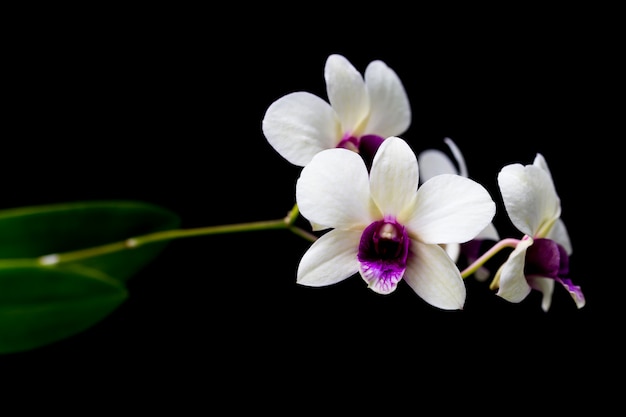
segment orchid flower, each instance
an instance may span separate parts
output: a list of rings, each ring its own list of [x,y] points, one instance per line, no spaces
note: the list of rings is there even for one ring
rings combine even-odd
[[[419,186],[419,172],[417,158],[407,143],[398,137],[389,137],[383,141],[375,155],[369,172],[363,159],[357,154],[342,148],[325,150],[317,153],[301,172],[296,184],[296,200],[303,216],[313,223],[327,225],[330,229],[312,244],[302,257],[297,270],[297,282],[303,285],[319,287],[335,284],[350,277],[358,272],[370,289],[379,294],[388,294],[394,291],[401,280],[406,281],[416,294],[432,306],[447,310],[463,309],[466,296],[466,289],[458,267],[440,245],[469,241],[485,228],[495,214],[495,204],[485,188],[473,180],[457,175],[445,174],[434,177]]]
[[[492,283],[492,288],[498,288],[497,295],[511,302],[522,302],[534,288],[542,293],[542,309],[547,312],[551,305],[555,281],[568,290],[579,309],[585,305],[585,298],[579,286],[573,285],[572,281],[567,277],[569,272],[569,258],[572,253],[572,247],[567,229],[561,218],[561,202],[555,188],[550,170],[543,155],[538,153],[532,164],[524,166],[518,163],[507,165],[500,171],[497,178],[506,211],[512,223],[524,236],[497,272]]]
[[[465,160],[460,150],[454,142],[449,138],[444,138],[444,142],[448,145],[452,154],[456,160],[456,166],[445,153],[437,149],[428,149],[419,153],[418,157],[418,161],[420,173],[420,181],[424,182],[436,175],[443,174],[456,174],[465,177],[469,177]],[[469,264],[478,259],[482,242],[485,240],[498,241],[500,238],[495,226],[490,222],[475,238],[468,242],[461,244],[448,244],[444,246],[445,250],[456,263],[463,254],[466,259]],[[481,265],[474,274],[476,280],[483,281],[487,280],[490,275],[490,271],[485,267]]]
[[[387,137],[400,135],[408,129],[411,121],[411,113],[408,97],[398,75],[381,60],[372,61],[367,67],[363,77],[344,56],[332,53],[327,59],[324,71],[328,101],[308,92],[294,92],[281,97],[269,106],[262,121],[262,130],[269,143],[281,156],[294,165],[304,166],[320,151],[333,148],[345,148],[361,153],[365,160],[370,162],[380,143]]]

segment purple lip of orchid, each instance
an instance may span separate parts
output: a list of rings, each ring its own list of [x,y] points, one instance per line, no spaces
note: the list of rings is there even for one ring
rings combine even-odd
[[[569,257],[565,249],[560,245],[549,239],[539,238],[534,240],[533,244],[528,249],[526,256],[524,274],[529,277],[533,275],[553,279],[567,289],[574,298],[579,308],[585,305],[585,298],[580,286],[574,285],[572,281],[567,276],[569,273]]]
[[[358,259],[361,264],[382,282],[384,287],[393,287],[399,282],[403,275],[406,268],[410,241],[406,229],[394,219],[387,218],[383,220],[374,222],[365,228],[361,237],[358,254]]]
[[[384,140],[382,137],[375,135],[364,135],[359,138],[352,136],[347,136],[343,138],[337,146],[339,148],[345,148],[357,152],[362,156],[368,167],[370,167],[374,157],[374,155]]]
[[[525,270],[524,272],[526,276],[534,275],[551,278],[558,280],[565,278],[569,271],[569,257],[563,247],[552,240],[543,238],[534,239],[533,245],[529,247],[526,255]]]

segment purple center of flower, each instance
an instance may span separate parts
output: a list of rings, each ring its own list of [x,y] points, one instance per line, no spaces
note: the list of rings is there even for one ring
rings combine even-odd
[[[534,240],[533,244],[529,247],[526,254],[525,267],[524,273],[528,276],[535,275],[556,279],[565,277],[569,272],[569,257],[563,247],[552,240],[543,238],[539,238]]]
[[[526,254],[524,274],[528,277],[536,276],[553,279],[567,289],[579,306],[583,306],[585,302],[585,297],[581,290],[580,286],[574,285],[572,281],[567,276],[569,273],[569,257],[566,251],[563,247],[552,240],[543,238],[539,238],[534,240],[533,244],[528,249]]]
[[[358,259],[361,265],[361,275],[376,292],[387,293],[393,291],[403,275],[406,267],[409,249],[409,240],[406,229],[393,218],[387,218],[370,224],[362,233],[358,253]]]
[[[337,148],[345,148],[356,152],[360,154],[366,163],[369,168],[373,160],[374,155],[384,140],[382,137],[375,135],[364,135],[359,138],[351,135],[347,135],[338,143]]]

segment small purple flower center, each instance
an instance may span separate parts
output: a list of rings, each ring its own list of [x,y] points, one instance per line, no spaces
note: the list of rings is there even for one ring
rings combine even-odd
[[[406,229],[394,219],[388,218],[375,222],[366,227],[361,237],[358,253],[358,259],[361,264],[361,270],[363,277],[376,292],[383,293],[388,293],[394,290],[403,275],[406,268],[410,242]]]
[[[533,245],[528,248],[526,255],[524,275],[538,275],[543,277],[547,277],[555,279],[564,278],[569,272],[569,257],[563,247],[552,240],[543,238],[534,239]]]
[[[572,280],[568,278],[570,261],[569,256],[564,248],[552,240],[543,238],[539,238],[534,240],[533,244],[528,249],[526,254],[524,274],[528,277],[536,276],[550,278],[561,284],[571,295],[579,308],[585,305],[585,298],[580,286],[573,284]]]
[[[370,167],[376,152],[384,140],[382,137],[375,135],[366,135],[358,137],[347,135],[338,143],[337,148],[345,148],[351,150],[360,154],[366,163],[367,166]]]

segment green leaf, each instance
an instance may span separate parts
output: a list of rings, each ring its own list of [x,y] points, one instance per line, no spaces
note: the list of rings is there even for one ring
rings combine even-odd
[[[23,266],[19,267],[0,267],[0,354],[29,350],[63,339],[89,328],[116,309],[127,298],[127,292],[122,283],[98,271],[77,266],[59,268],[55,267]]]
[[[46,255],[61,254],[111,244],[154,232],[177,228],[180,222],[178,216],[161,207],[141,202],[129,201],[91,201],[0,210],[0,354],[32,349],[60,340],[87,329],[112,312],[127,296],[125,281],[161,252],[168,241],[163,241],[117,251],[45,266],[39,263],[39,258]]]
[[[180,221],[177,215],[161,207],[141,202],[129,201],[88,201],[0,210],[0,266],[5,259],[31,259],[46,255],[78,250],[126,240],[131,237],[179,227]],[[136,248],[77,261],[81,265],[95,269],[117,279],[124,280],[130,277],[162,251],[167,242],[158,242]]]

